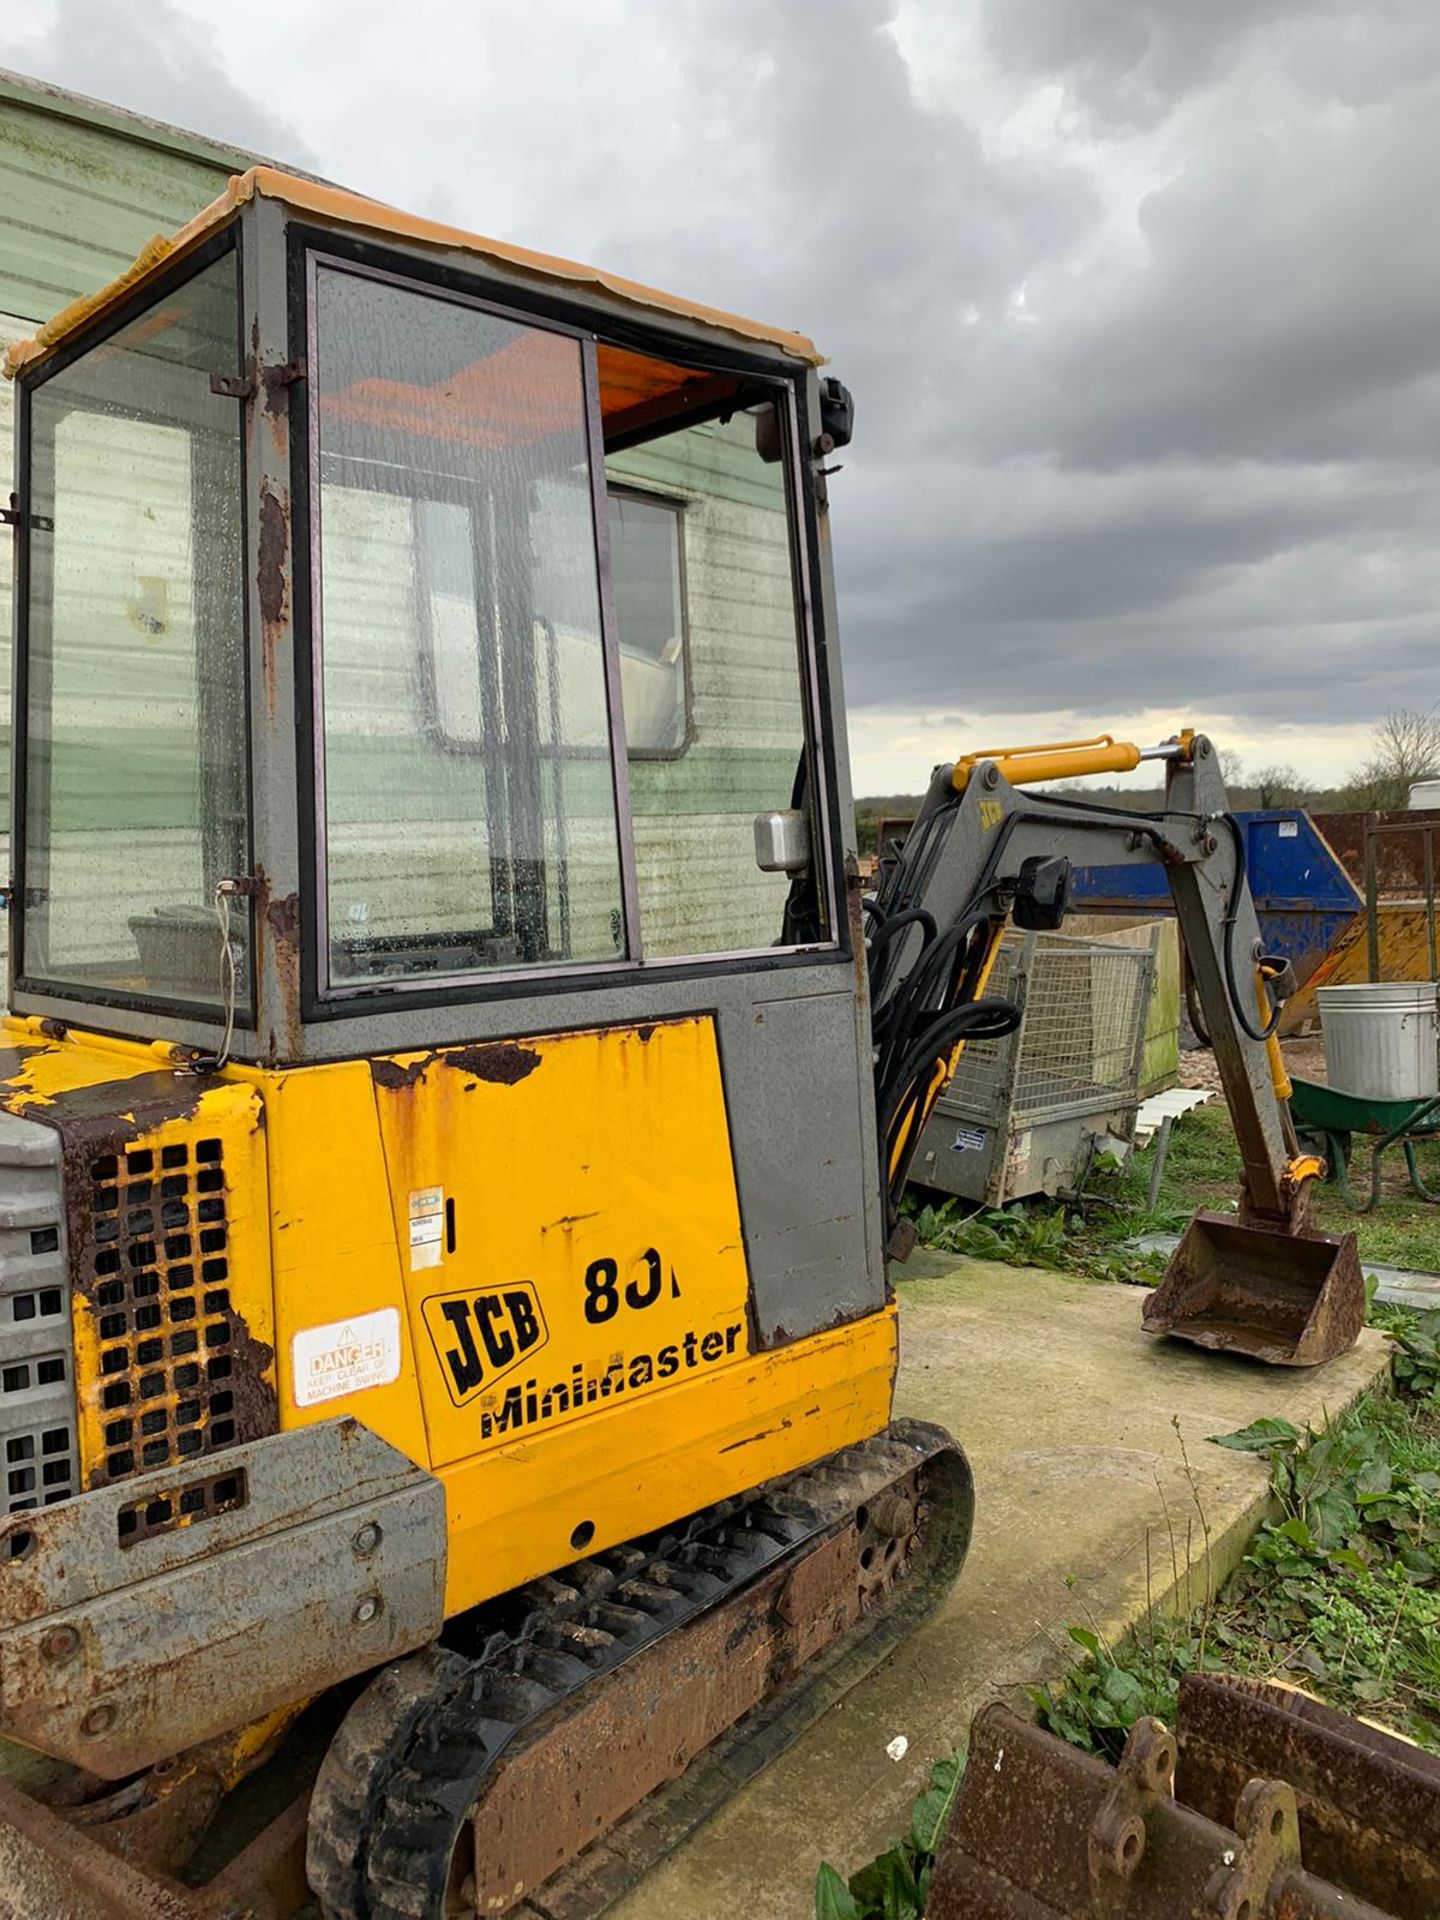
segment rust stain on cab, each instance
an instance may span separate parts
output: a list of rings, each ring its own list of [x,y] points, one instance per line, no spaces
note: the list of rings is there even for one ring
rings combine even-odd
[[[260,488],[257,583],[262,625],[262,664],[268,715],[274,719],[276,699],[276,654],[288,611],[289,503],[265,481]]]

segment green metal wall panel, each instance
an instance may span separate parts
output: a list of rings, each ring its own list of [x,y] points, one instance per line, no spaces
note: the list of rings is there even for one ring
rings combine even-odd
[[[172,232],[218,195],[231,171],[244,161],[184,152],[126,132],[120,119],[112,126],[57,111],[51,96],[38,89],[30,106],[16,84],[0,82],[0,313],[41,322],[80,295],[95,290],[125,268],[152,235]]]

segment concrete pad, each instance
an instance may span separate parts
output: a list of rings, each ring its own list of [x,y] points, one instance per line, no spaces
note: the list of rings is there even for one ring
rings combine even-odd
[[[1139,1289],[1078,1283],[1055,1274],[917,1253],[900,1283],[902,1355],[896,1412],[938,1422],[960,1438],[974,1466],[978,1503],[972,1552],[952,1593],[935,1616],[615,1908],[622,1920],[667,1920],[686,1912],[737,1912],[752,1920],[795,1920],[811,1912],[815,1867],[825,1858],[847,1875],[900,1833],[932,1762],[963,1743],[974,1711],[990,1697],[1058,1677],[1079,1655],[1065,1628],[1079,1623],[1114,1641],[1153,1604],[1196,1602],[1236,1564],[1267,1506],[1267,1468],[1261,1460],[1206,1443],[1265,1414],[1319,1427],[1386,1373],[1387,1342],[1368,1330],[1357,1349],[1315,1371],[1277,1369],[1141,1335]],[[885,1750],[899,1734],[909,1745],[898,1763]]]

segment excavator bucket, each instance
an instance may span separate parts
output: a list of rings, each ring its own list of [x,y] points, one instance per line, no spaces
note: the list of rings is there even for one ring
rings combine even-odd
[[[1353,1347],[1365,1320],[1365,1292],[1354,1232],[1339,1234],[1305,1233],[1242,1222],[1234,1216],[1202,1211],[1196,1213],[1157,1286],[1144,1305],[1143,1325],[1145,1332],[1172,1335],[1207,1348],[1237,1352],[1272,1365],[1310,1366],[1319,1364]]]

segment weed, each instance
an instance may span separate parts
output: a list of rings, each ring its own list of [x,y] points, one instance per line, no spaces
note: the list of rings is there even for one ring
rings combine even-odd
[[[1090,1657],[1056,1686],[1032,1691],[1044,1725],[1079,1746],[1117,1759],[1129,1728],[1142,1713],[1171,1718],[1180,1674],[1198,1668],[1291,1678],[1342,1709],[1374,1716],[1434,1751],[1440,1751],[1440,1440],[1434,1433],[1434,1402],[1370,1395],[1328,1432],[1303,1431],[1282,1420],[1263,1419],[1236,1433],[1214,1436],[1216,1444],[1266,1457],[1282,1517],[1260,1528],[1244,1561],[1213,1604],[1182,1621],[1149,1619],[1114,1653],[1080,1627],[1070,1633]]]
[[[1440,1310],[1412,1313],[1400,1308],[1391,1312],[1386,1327],[1398,1348],[1393,1364],[1396,1381],[1408,1391],[1428,1398],[1440,1394]]]
[[[1013,1205],[1005,1208],[966,1212],[963,1203],[953,1198],[937,1204],[912,1201],[907,1194],[907,1212],[923,1244],[970,1258],[1073,1273],[1093,1279],[1145,1285],[1156,1285],[1164,1269],[1164,1255],[1135,1248],[1117,1235],[1090,1232],[1085,1221],[1058,1204]]]
[[[963,1775],[964,1755],[957,1753],[933,1766],[927,1786],[913,1805],[908,1832],[889,1849],[852,1876],[847,1883],[828,1862],[818,1869],[815,1890],[815,1920],[923,1920],[936,1851],[952,1811]]]

